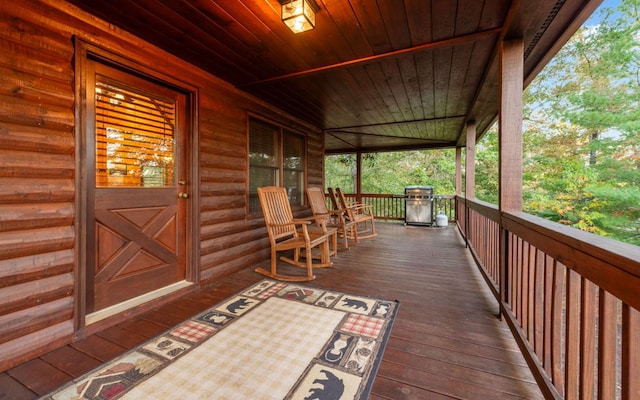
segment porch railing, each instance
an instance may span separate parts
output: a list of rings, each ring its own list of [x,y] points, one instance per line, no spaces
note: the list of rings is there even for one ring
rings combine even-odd
[[[509,325],[547,398],[582,399],[640,399],[640,248],[587,233],[523,213],[501,213],[496,206],[457,196],[458,227],[463,233],[482,272],[499,302],[502,314]]]
[[[405,199],[404,195],[394,194],[361,194],[359,202],[372,206],[375,219],[389,221],[397,221],[402,222],[405,218]],[[434,213],[442,211],[448,216],[450,223],[456,220],[455,196],[451,195],[438,195],[434,197],[432,208]],[[344,194],[348,202],[355,202],[359,199],[356,194]],[[333,207],[330,200],[327,196],[327,203],[328,207]]]

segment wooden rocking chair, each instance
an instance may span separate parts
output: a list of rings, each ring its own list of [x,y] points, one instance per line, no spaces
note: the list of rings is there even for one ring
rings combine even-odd
[[[349,240],[352,239],[354,243],[352,244],[357,244],[359,240],[357,235],[356,222],[347,220],[346,210],[339,208],[333,210],[329,210],[326,205],[324,191],[319,187],[310,187],[306,189],[306,194],[314,217],[319,218],[324,220],[327,227],[337,228],[337,234],[343,238],[343,243],[339,250],[348,250],[349,246]]]
[[[373,211],[373,207],[369,205],[358,203],[348,203],[344,194],[340,188],[336,188],[334,193],[332,189],[329,189],[330,194],[334,197],[334,204],[337,204],[342,209],[346,210],[347,220],[355,222],[358,237],[363,239],[377,236],[374,219]]]
[[[257,189],[258,195],[262,209],[271,245],[271,271],[259,267],[254,270],[263,275],[276,279],[286,281],[307,281],[315,279],[313,272],[313,267],[329,267],[333,264],[330,260],[329,241],[331,235],[335,235],[335,228],[329,231],[321,220],[319,224],[321,229],[313,230],[308,229],[308,225],[316,218],[300,219],[294,219],[285,189],[281,187],[270,186]],[[282,275],[277,273],[277,251],[294,250],[294,259],[282,256],[279,259],[295,266],[306,268],[307,276],[291,275]],[[321,250],[320,263],[313,263],[312,249],[317,247]],[[305,258],[305,262],[300,261],[301,256]],[[303,249],[305,254],[300,254]]]

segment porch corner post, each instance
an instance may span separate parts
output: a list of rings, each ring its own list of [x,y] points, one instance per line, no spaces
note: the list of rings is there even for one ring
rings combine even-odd
[[[475,199],[475,160],[476,138],[476,126],[475,121],[468,121],[466,125],[466,147],[465,170],[465,196],[470,199]]]
[[[499,102],[500,106],[499,113],[499,195],[500,233],[499,253],[500,261],[500,297],[501,304],[509,303],[510,292],[509,281],[509,235],[503,224],[504,212],[522,212],[522,125],[524,66],[524,45],[521,37],[502,41],[499,50]]]
[[[475,199],[475,159],[476,137],[476,125],[474,119],[466,122],[466,141],[465,164],[465,243],[468,248],[470,227],[470,211],[466,201]]]
[[[356,201],[359,203],[363,202],[362,201],[362,192],[361,188],[362,182],[362,153],[359,151],[357,151],[356,156]]]
[[[456,159],[455,164],[456,162],[456,167],[455,194],[457,195],[461,195],[462,193],[462,170],[461,159],[462,149],[459,145],[456,148]]]

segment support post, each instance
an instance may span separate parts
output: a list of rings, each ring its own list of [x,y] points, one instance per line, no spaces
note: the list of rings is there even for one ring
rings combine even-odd
[[[455,194],[457,195],[461,195],[462,193],[462,169],[461,158],[462,148],[460,147],[456,147],[456,167]]]
[[[359,150],[356,154],[356,190],[356,201],[359,203],[363,202],[362,201],[362,190],[361,186],[362,182],[362,154]]]
[[[499,207],[500,211],[520,212],[522,208],[522,115],[523,103],[522,95],[523,91],[523,43],[522,39],[503,41],[500,50],[500,94],[499,129]]]
[[[523,102],[522,98],[524,75],[524,48],[522,38],[503,41],[500,46],[499,53],[500,60],[499,85],[500,108],[499,113],[499,192],[500,234],[499,253],[500,261],[500,300],[503,304],[508,303],[510,289],[509,284],[508,262],[509,246],[508,239],[510,234],[504,229],[503,212],[522,212],[522,116]]]
[[[476,135],[476,126],[475,121],[468,121],[466,127],[466,148],[465,171],[465,196],[470,199],[475,199],[475,157]]]

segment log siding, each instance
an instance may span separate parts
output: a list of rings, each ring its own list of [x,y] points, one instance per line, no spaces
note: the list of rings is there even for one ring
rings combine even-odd
[[[82,309],[78,303],[83,296],[79,292],[81,272],[81,205],[78,201],[80,154],[76,114],[78,103],[76,96],[74,62],[74,37],[145,67],[145,72],[168,76],[196,90],[194,94],[194,142],[197,146],[196,167],[199,180],[192,188],[196,199],[193,259],[197,265],[191,280],[200,284],[268,258],[268,243],[261,218],[248,218],[246,202],[248,168],[246,127],[249,115],[260,115],[294,131],[307,134],[308,152],[308,185],[323,185],[323,139],[320,130],[242,92],[211,75],[61,0],[0,1],[0,210],[0,372],[84,335],[78,321]]]

